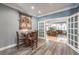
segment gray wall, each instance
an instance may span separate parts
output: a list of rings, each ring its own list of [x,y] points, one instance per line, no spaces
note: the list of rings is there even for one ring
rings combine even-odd
[[[19,23],[18,19],[19,21],[19,16],[18,12],[13,9],[12,9],[1,4],[0,5],[0,48],[10,45],[16,44],[16,32],[19,28],[19,24],[18,21]],[[32,28],[33,30],[37,30],[37,18],[36,17],[32,17]]]
[[[10,45],[15,44],[16,40],[16,30],[17,32],[19,25],[18,27],[18,22],[19,14],[17,13],[18,12],[7,7],[0,4],[0,48],[3,47]]]

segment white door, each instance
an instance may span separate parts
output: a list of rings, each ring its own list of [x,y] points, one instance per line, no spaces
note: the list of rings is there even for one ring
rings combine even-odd
[[[79,13],[75,13],[77,14],[74,14],[70,16],[69,17],[67,21],[67,26],[68,24],[67,29],[67,36],[68,40],[67,44],[74,50],[79,53]]]
[[[43,21],[39,21],[38,24],[38,38],[45,39],[45,22]]]

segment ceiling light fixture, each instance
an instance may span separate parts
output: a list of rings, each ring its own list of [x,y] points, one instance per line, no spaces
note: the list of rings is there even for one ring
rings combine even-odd
[[[31,9],[34,10],[36,8],[33,6],[31,6]]]
[[[41,14],[41,11],[38,11],[39,14]]]

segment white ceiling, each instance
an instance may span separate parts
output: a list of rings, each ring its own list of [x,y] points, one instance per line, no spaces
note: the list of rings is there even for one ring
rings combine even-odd
[[[25,13],[26,13],[33,16],[39,16],[48,14],[62,9],[72,7],[78,4],[70,3],[7,3],[3,5],[6,5],[13,8]],[[33,5],[35,8],[33,11],[31,8]],[[38,11],[42,11],[41,12],[39,15]]]

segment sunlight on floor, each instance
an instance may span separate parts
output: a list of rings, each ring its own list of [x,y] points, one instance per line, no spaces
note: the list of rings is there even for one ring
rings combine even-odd
[[[47,36],[47,43],[49,40],[52,41],[65,44],[67,39],[66,36],[62,35],[57,36],[59,37]]]

